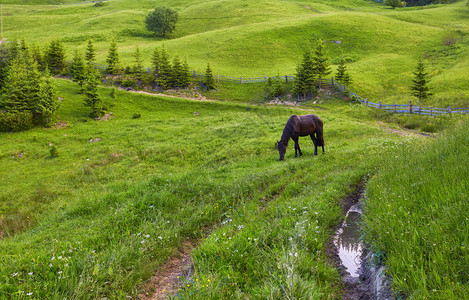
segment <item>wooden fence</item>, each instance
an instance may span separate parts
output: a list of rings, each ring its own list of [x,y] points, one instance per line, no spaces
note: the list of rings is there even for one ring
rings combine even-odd
[[[456,113],[469,114],[469,107],[463,108],[454,108],[449,106],[446,108],[420,107],[417,105],[413,105],[411,101],[407,104],[389,104],[375,103],[370,101],[366,98],[364,98],[349,90],[348,87],[343,85],[331,78],[331,79],[321,79],[321,85],[327,85],[335,87],[351,98],[353,98],[367,106],[379,109],[390,111],[397,113],[410,113],[435,116],[433,115]],[[224,82],[229,82],[243,84],[268,82],[267,81],[269,77],[264,75],[263,77],[230,77],[217,74],[215,76],[217,83]],[[295,76],[289,75],[280,76],[280,80],[281,80],[287,83],[295,80]],[[205,77],[205,74],[198,73],[193,69],[193,79],[201,79]],[[106,69],[107,65],[95,64],[95,67],[103,71]],[[151,70],[149,67],[145,69],[149,74]],[[276,79],[277,75],[270,78]]]
[[[394,112],[397,113],[411,113],[426,115],[431,115],[431,116],[443,114],[458,113],[465,114],[469,114],[469,107],[463,108],[455,108],[448,106],[448,108],[419,107],[418,105],[413,105],[411,101],[409,101],[409,104],[382,104],[380,100],[379,103],[375,103],[371,102],[366,98],[361,97],[355,93],[351,91],[345,86],[336,81],[332,80],[332,84],[340,90],[351,98],[353,98],[367,106]]]

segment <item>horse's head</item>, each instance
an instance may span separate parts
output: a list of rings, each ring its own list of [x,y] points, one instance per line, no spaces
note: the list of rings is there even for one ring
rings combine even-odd
[[[281,142],[277,141],[277,149],[279,152],[279,161],[283,161],[285,156],[286,151],[286,147],[284,143],[280,141]]]

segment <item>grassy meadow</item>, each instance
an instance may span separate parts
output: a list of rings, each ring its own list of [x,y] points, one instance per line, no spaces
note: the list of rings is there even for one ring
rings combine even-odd
[[[260,76],[293,75],[306,45],[320,39],[325,40],[334,70],[343,55],[346,59],[353,81],[351,88],[359,94],[375,102],[392,103],[407,103],[412,99],[409,88],[418,59],[422,57],[426,59],[434,95],[423,105],[461,107],[468,106],[469,82],[467,77],[469,49],[468,44],[469,22],[466,1],[458,1],[449,5],[436,5],[420,8],[414,7],[393,10],[373,1],[344,0],[340,1],[226,1],[148,1],[110,0],[98,7],[90,3],[67,5],[70,1],[55,1],[65,5],[32,5],[51,3],[47,1],[24,2],[20,1],[4,1],[4,27],[5,37],[10,40],[25,38],[28,42],[44,45],[54,38],[59,38],[64,42],[70,60],[74,49],[78,48],[83,54],[88,39],[93,41],[97,49],[97,61],[104,64],[111,40],[115,38],[118,43],[120,56],[124,64],[131,64],[137,44],[148,66],[154,48],[163,45],[172,53],[187,59],[191,67],[202,73],[209,62],[215,73],[230,76],[256,77]],[[180,18],[175,32],[165,41],[155,37],[145,29],[144,20],[147,13],[158,5],[165,5],[178,11]]]
[[[400,116],[346,102],[336,93],[295,106],[267,105],[263,102],[263,84],[222,83],[217,90],[202,94],[208,98],[226,101],[194,100],[118,90],[114,104],[107,87],[98,90],[110,115],[108,120],[93,120],[76,83],[58,77],[52,81],[62,101],[51,128],[37,127],[25,132],[0,133],[0,299],[125,299],[139,296],[147,280],[187,243],[193,245],[194,277],[187,278],[176,296],[192,299],[341,299],[344,289],[342,278],[325,254],[334,228],[344,218],[340,202],[360,184],[366,183],[364,238],[393,280],[393,289],[398,297],[414,299],[460,299],[469,293],[468,278],[467,201],[468,117],[455,115],[436,117]],[[111,40],[117,38],[121,60],[130,65],[137,44],[148,65],[154,48],[164,45],[172,53],[186,59],[195,70],[202,73],[209,61],[215,73],[231,76],[293,75],[306,43],[325,39],[332,63],[337,65],[343,52],[354,83],[349,88],[373,101],[408,103],[412,73],[419,57],[426,57],[434,94],[424,105],[463,107],[469,105],[468,56],[469,11],[464,1],[421,8],[391,9],[373,1],[348,0],[296,1],[192,1],[182,0],[152,1],[108,0],[102,6],[70,0],[4,1],[4,33],[9,41],[24,38],[30,44],[46,45],[52,39],[61,38],[70,59],[75,48],[84,53],[88,38],[92,40],[97,50],[97,63],[104,63]],[[300,138],[303,157],[293,160],[293,141],[287,149],[286,160],[280,163],[275,145],[290,115],[310,113],[320,116],[324,122],[325,155],[312,156],[314,148],[310,138]],[[178,10],[180,18],[176,32],[163,41],[145,30],[144,16],[159,4]],[[434,138],[409,129],[434,133]],[[50,155],[54,146],[58,156]]]
[[[119,298],[138,293],[138,286],[187,240],[196,241],[209,233],[207,239],[196,252],[197,267],[208,272],[214,258],[225,266],[212,275],[220,279],[211,293],[228,296],[238,294],[256,297],[280,282],[288,282],[290,273],[295,272],[297,288],[287,291],[288,295],[298,295],[314,290],[317,295],[340,295],[339,274],[327,261],[323,253],[332,226],[341,218],[340,201],[355,185],[374,172],[383,154],[396,143],[426,139],[422,137],[404,138],[375,125],[373,119],[352,117],[363,114],[362,108],[331,103],[331,109],[271,107],[165,98],[119,91],[113,110],[114,120],[98,122],[87,118],[77,86],[65,80],[56,80],[57,90],[64,99],[58,115],[63,126],[55,128],[36,128],[27,132],[1,133],[1,168],[2,201],[1,286],[2,296],[25,297],[30,293],[38,298]],[[300,159],[293,159],[292,147],[288,149],[286,162],[279,162],[274,142],[279,138],[285,122],[292,113],[303,114],[309,112],[319,114],[325,121],[326,155],[312,156],[312,142],[302,138],[304,156]],[[300,256],[283,269],[290,252]],[[245,263],[243,257],[258,251],[262,254]],[[217,251],[218,247],[223,247],[220,257],[207,255],[205,251]],[[101,89],[102,96],[110,106],[109,89]],[[52,158],[50,154],[51,143],[58,149],[58,157]],[[273,271],[275,258],[281,268]],[[212,278],[210,273],[201,273],[202,278]],[[140,118],[132,119],[134,113],[142,113]],[[316,271],[311,274],[309,268],[313,263]],[[217,240],[225,232],[227,240]],[[229,270],[223,269],[234,261]]]

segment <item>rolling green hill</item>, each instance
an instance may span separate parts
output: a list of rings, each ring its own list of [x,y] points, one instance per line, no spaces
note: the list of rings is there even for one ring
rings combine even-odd
[[[212,65],[214,72],[228,76],[272,76],[278,73],[293,75],[305,45],[319,39],[325,40],[332,62],[338,64],[342,54],[346,58],[354,83],[351,87],[359,94],[375,101],[406,103],[411,99],[409,89],[415,66],[420,57],[426,58],[435,96],[425,104],[437,106],[468,106],[469,82],[467,76],[469,51],[469,12],[463,0],[449,5],[399,9],[394,10],[372,1],[209,1],[145,1],[109,0],[100,8],[91,3],[70,5],[4,5],[5,36],[11,40],[26,38],[29,43],[45,44],[53,38],[60,38],[64,41],[70,58],[73,49],[78,48],[83,52],[88,39],[92,39],[98,51],[98,62],[104,63],[111,39],[116,37],[123,62],[131,65],[136,45],[140,47],[148,66],[153,49],[164,44],[170,52],[186,58],[194,69],[202,73],[208,61]],[[143,20],[146,14],[154,7],[163,4],[179,11],[180,19],[177,29],[170,38],[163,41],[154,37],[145,28]],[[9,1],[19,4],[23,1]]]

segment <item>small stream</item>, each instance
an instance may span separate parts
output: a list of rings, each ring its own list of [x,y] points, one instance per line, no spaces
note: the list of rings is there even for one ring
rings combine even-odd
[[[360,299],[371,299],[386,300],[394,298],[390,285],[390,281],[385,275],[384,266],[378,266],[372,262],[373,253],[367,249],[366,245],[362,242],[360,230],[362,215],[361,199],[356,199],[353,205],[348,209],[345,219],[333,238],[334,247],[335,246],[343,268],[345,271],[343,275],[343,280],[347,287],[343,299],[351,300]],[[360,198],[364,197],[362,192]]]

